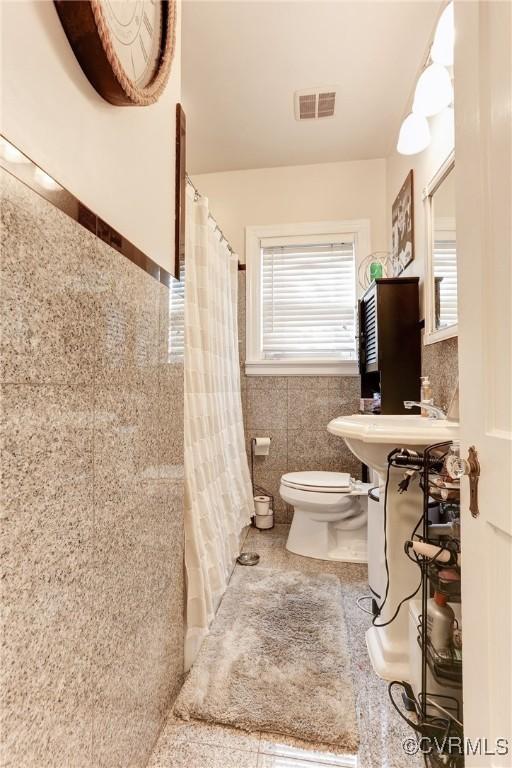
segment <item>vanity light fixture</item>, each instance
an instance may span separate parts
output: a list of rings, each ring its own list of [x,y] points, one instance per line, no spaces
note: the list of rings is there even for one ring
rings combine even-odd
[[[398,153],[406,155],[416,154],[424,150],[430,143],[430,133],[427,119],[450,108],[453,103],[454,96],[451,72],[446,68],[452,66],[454,58],[454,41],[455,35],[453,2],[450,2],[445,8],[439,19],[430,51],[428,63],[419,77],[416,85],[411,113],[403,120],[400,130],[397,146]],[[451,108],[447,122],[447,126],[453,138],[453,108]]]
[[[454,39],[455,35],[454,22],[454,11],[453,2],[450,2],[444,10],[438,22],[431,51],[431,58],[433,62],[447,66],[452,66],[454,61]]]
[[[411,155],[416,154],[424,150],[430,144],[430,132],[427,119],[422,115],[412,112],[403,120],[400,130],[397,146],[397,150],[400,154],[407,155]]]
[[[449,72],[444,65],[436,63],[432,63],[423,71],[419,78],[416,86],[413,104],[413,112],[424,117],[429,117],[437,114],[450,105],[453,100],[453,89]]]

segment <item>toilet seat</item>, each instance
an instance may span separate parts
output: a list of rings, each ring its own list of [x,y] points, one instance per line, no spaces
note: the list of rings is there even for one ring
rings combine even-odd
[[[293,517],[286,544],[287,550],[297,555],[325,560],[363,563],[367,563],[367,507],[369,484],[351,480],[349,473],[323,472],[296,472],[283,475],[280,486],[281,499],[293,508]]]
[[[285,486],[294,489],[319,493],[350,493],[352,489],[352,485],[349,473],[318,471],[305,471],[303,472],[294,472],[284,474],[281,479],[281,483]]]

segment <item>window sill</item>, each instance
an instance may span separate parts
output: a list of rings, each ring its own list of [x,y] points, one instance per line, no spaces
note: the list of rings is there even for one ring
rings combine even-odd
[[[438,330],[432,331],[426,330],[424,334],[424,346],[430,345],[445,340],[458,336],[458,326],[459,325],[455,324]]]
[[[295,360],[258,360],[258,361],[245,361],[245,374],[249,376],[268,375],[282,376],[285,375],[296,376],[318,375],[333,376],[337,375],[350,376],[359,376],[359,371],[358,362],[350,360],[341,361]]]

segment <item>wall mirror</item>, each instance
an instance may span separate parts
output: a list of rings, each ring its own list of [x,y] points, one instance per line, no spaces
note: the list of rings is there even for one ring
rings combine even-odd
[[[428,344],[457,335],[458,314],[457,309],[457,256],[455,200],[455,163],[453,153],[439,170],[423,193],[427,212],[427,254],[425,274],[425,343]]]

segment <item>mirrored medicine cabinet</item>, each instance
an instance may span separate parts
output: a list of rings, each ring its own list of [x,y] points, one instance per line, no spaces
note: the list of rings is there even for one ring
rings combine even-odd
[[[425,271],[425,343],[429,344],[456,336],[458,332],[457,257],[455,198],[455,160],[453,152],[443,164],[424,191],[424,201],[426,209],[427,235],[427,247]]]

